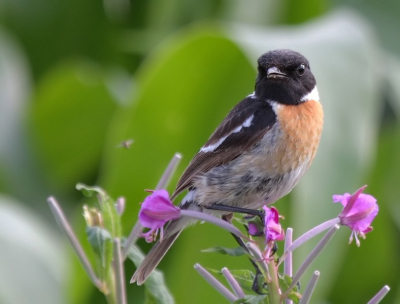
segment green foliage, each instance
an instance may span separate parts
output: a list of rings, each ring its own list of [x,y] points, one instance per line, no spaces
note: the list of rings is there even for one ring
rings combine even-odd
[[[128,246],[126,241],[121,239],[121,226],[120,215],[116,210],[116,203],[102,188],[94,186],[94,187],[79,184],[75,187],[88,197],[96,196],[98,201],[98,207],[94,206],[90,207],[85,204],[83,208],[84,212],[83,214],[87,224],[86,231],[88,240],[95,254],[97,275],[101,286],[99,290],[106,296],[108,303],[120,303],[116,301],[123,296],[117,296],[118,276],[118,266],[123,267],[123,254],[121,253],[122,264],[117,264],[115,251],[118,250],[117,244],[124,243],[124,246]],[[174,302],[166,286],[163,276],[160,272],[155,271],[150,277],[145,284],[146,303],[174,303]],[[127,251],[127,257],[133,261],[137,267],[142,261],[145,255],[134,245],[131,245]],[[121,241],[118,243],[113,242],[117,239]],[[125,285],[125,281],[121,284]],[[122,245],[120,249],[122,252]]]
[[[326,12],[328,0],[308,0],[306,4],[304,1],[288,0],[286,6],[285,12],[283,14],[285,23],[294,24],[301,23],[311,19],[319,16]]]
[[[115,207],[115,203],[113,199],[111,199],[104,190],[98,187],[94,187],[88,186],[81,184],[77,184],[76,188],[82,191],[86,196],[91,197],[96,194],[98,199],[99,207],[99,212],[101,219],[101,227],[104,227],[105,230],[108,231],[112,239],[121,237],[121,225],[120,216],[117,212]]]
[[[166,287],[166,283],[163,275],[159,270],[155,270],[149,277],[145,283],[146,291],[146,303],[165,304],[173,304],[174,301],[170,293]],[[144,258],[144,254],[134,245],[129,248],[127,256],[136,266],[140,265]]]
[[[97,171],[102,153],[103,142],[111,119],[116,108],[116,103],[108,91],[105,81],[105,76],[99,68],[88,63],[80,64],[67,64],[57,67],[41,80],[38,86],[34,102],[30,113],[32,121],[31,130],[32,141],[51,184],[58,191],[68,192],[72,190],[77,181],[90,182]]]
[[[98,256],[105,257],[106,246],[112,239],[110,233],[106,230],[96,226],[97,227],[92,227],[88,226],[86,229],[87,237],[88,235],[88,240],[93,249]],[[102,260],[101,267],[106,267],[107,262],[104,262],[104,260]]]
[[[238,304],[241,303],[256,304],[260,304],[269,303],[268,300],[268,298],[264,295],[249,295],[244,298],[245,299],[240,299],[232,303]]]
[[[255,276],[253,272],[249,270],[241,269],[243,270],[230,270],[230,272],[233,276],[238,282],[243,289],[245,291],[249,292],[253,292],[252,286],[255,278]]]
[[[280,274],[278,275],[279,285],[283,291],[289,288],[292,282],[292,278],[290,276],[282,274],[283,275]],[[289,299],[293,301],[293,303],[299,303],[301,296],[300,297],[301,291],[299,290],[299,286],[297,285],[291,291],[288,296]]]

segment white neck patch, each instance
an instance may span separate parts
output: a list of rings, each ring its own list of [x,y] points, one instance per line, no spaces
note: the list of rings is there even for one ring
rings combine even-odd
[[[247,96],[248,98],[257,99],[257,97],[254,91],[253,93],[252,93]]]
[[[277,113],[282,106],[281,104],[275,101],[271,100],[267,100],[267,101],[271,106],[274,112]]]
[[[312,91],[301,98],[300,101],[305,101],[312,100],[319,101],[319,94],[316,86],[315,86]]]

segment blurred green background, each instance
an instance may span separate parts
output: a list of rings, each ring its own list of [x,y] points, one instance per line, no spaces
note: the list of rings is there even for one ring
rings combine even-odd
[[[373,224],[374,229],[360,247],[347,244],[350,231],[344,227],[311,268],[320,270],[321,276],[312,303],[365,303],[386,283],[392,290],[382,303],[400,303],[400,203],[400,43],[400,2],[396,0],[336,0],[279,0],[147,0],[2,0],[0,5],[0,303],[106,303],[103,295],[93,288],[53,218],[46,202],[48,195],[54,195],[60,202],[89,253],[82,214],[83,196],[74,188],[77,182],[102,186],[112,197],[124,196],[127,200],[127,209],[122,219],[126,236],[136,220],[139,204],[147,194],[142,190],[153,188],[175,152],[181,152],[184,157],[170,186],[170,191],[187,164],[228,111],[245,96],[253,91],[257,57],[270,49],[289,48],[299,51],[308,58],[317,81],[325,115],[325,125],[320,148],[311,170],[291,194],[275,205],[285,215],[284,226],[294,228],[295,238],[316,225],[337,215],[341,208],[331,203],[331,195],[354,191],[363,184],[369,184],[366,192],[378,197],[381,211]],[[228,233],[207,224],[199,224],[186,230],[160,265],[177,303],[220,303],[225,300],[192,269],[195,262],[216,269],[226,266],[232,270],[251,266],[245,258],[232,258],[199,252],[213,246],[236,246]],[[129,303],[144,303],[144,290],[136,286],[128,285]],[[295,252],[295,269],[312,249],[312,242]],[[128,260],[125,264],[127,281],[136,269]],[[135,140],[130,149],[122,149],[119,143],[129,139]],[[146,251],[151,247],[140,240],[139,245]],[[311,274],[307,274],[302,281],[304,287]]]

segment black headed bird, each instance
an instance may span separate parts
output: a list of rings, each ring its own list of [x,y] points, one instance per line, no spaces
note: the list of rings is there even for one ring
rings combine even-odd
[[[171,198],[172,200],[181,192],[188,188],[188,192],[180,204],[181,209],[195,210],[220,216],[247,209],[257,209],[273,203],[290,192],[309,168],[317,151],[323,125],[323,111],[319,99],[316,82],[307,59],[299,53],[285,49],[266,52],[258,60],[258,75],[256,79],[255,91],[240,102],[232,109],[201,149],[194,157],[181,177]],[[187,217],[182,217],[169,223],[164,232],[164,238],[156,243],[132,277],[131,282],[143,283],[158,264],[185,226],[196,221]]]

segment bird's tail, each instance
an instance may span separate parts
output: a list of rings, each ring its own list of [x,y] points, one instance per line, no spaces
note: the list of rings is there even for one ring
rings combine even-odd
[[[162,240],[158,240],[137,269],[132,278],[130,282],[131,283],[137,282],[138,285],[142,285],[148,277],[157,266],[160,262],[166,253],[175,241],[182,231],[184,227],[195,222],[196,220],[186,217],[182,217],[169,223],[167,227],[164,232],[164,236]]]
[[[180,234],[182,230],[181,230],[176,233],[163,239],[162,241],[158,241],[153,247],[134,274],[130,282],[131,283],[137,282],[138,285],[142,285],[148,277],[157,266],[161,260]]]

